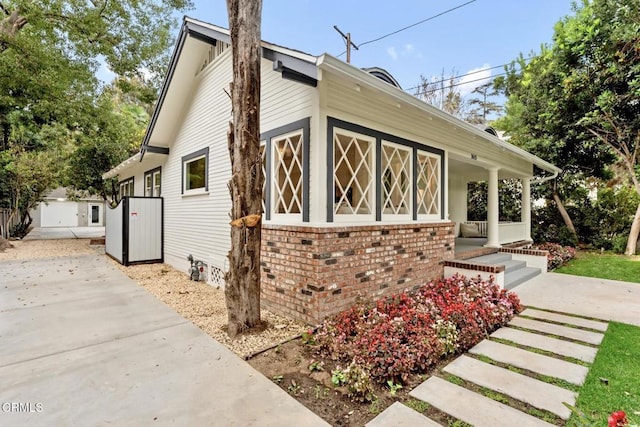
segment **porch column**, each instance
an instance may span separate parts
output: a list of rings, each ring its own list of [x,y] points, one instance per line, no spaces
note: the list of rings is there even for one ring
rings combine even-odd
[[[521,179],[522,187],[521,212],[521,220],[525,225],[525,240],[531,241],[531,199],[530,178],[526,177]]]
[[[500,247],[499,238],[499,204],[498,181],[498,174],[499,168],[494,167],[489,169],[488,193],[487,202],[487,236],[488,242],[484,245],[487,247]]]

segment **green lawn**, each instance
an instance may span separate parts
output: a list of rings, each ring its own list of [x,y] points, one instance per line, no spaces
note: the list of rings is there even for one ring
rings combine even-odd
[[[611,254],[607,253],[603,254],[591,252],[578,252],[577,257],[569,262],[568,264],[555,270],[554,272],[590,277],[624,281],[640,283],[640,256],[627,256]]]
[[[615,322],[611,322],[584,385],[580,389],[576,407],[598,426],[606,426],[608,416],[615,411],[622,410],[626,413],[630,424],[640,425],[640,328]],[[569,421],[568,426],[582,426],[575,413]]]
[[[622,410],[627,414],[630,424],[640,425],[640,328],[611,321],[609,327],[585,382],[580,390],[576,406],[594,424],[588,423],[587,425],[606,426],[608,417],[612,412]],[[626,256],[605,253],[579,252],[576,258],[555,272],[591,277],[640,283],[640,256]],[[575,413],[568,422],[568,426],[576,427],[585,425]]]

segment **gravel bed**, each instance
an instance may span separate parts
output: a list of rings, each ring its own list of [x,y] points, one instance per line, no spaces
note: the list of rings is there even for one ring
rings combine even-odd
[[[203,282],[190,281],[186,272],[179,271],[166,264],[147,264],[125,267],[112,260],[107,260],[149,292],[218,341],[240,356],[243,357],[277,344],[299,334],[308,329],[306,325],[264,310],[261,311],[261,317],[265,325],[263,330],[250,332],[231,340],[224,329],[227,322],[227,316],[224,291]],[[104,246],[90,246],[88,239],[71,239],[69,240],[41,240],[11,241],[12,246],[0,253],[0,261],[10,260],[89,255],[99,253],[104,254]]]
[[[304,324],[289,319],[264,310],[261,311],[261,317],[266,326],[264,330],[246,333],[231,341],[224,329],[227,322],[227,313],[226,309],[224,291],[203,282],[190,281],[185,271],[181,272],[166,264],[155,264],[137,265],[125,267],[113,261],[112,262],[123,272],[137,283],[191,322],[241,357],[246,356],[263,349],[277,344],[308,329]]]

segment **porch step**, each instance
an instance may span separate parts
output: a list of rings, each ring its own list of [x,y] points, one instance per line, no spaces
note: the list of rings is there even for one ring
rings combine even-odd
[[[467,261],[485,264],[493,265],[497,264],[502,265],[507,261],[513,260],[511,254],[505,253],[501,253],[497,252],[489,255],[485,255],[469,259]]]
[[[540,274],[541,270],[539,268],[527,267],[526,261],[513,260],[511,254],[498,252],[493,254],[485,255],[465,260],[467,261],[475,263],[491,265],[501,265],[505,267],[504,286],[507,289],[511,289]]]
[[[505,274],[507,274],[512,271],[518,270],[527,267],[526,261],[510,260],[502,263],[503,266],[504,264],[505,270]]]
[[[532,267],[524,267],[510,272],[505,272],[504,285],[505,289],[509,290],[541,274],[541,269]]]

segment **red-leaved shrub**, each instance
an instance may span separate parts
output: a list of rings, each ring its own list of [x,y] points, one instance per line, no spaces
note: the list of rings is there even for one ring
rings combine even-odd
[[[355,363],[370,373],[372,380],[383,383],[389,380],[405,383],[410,374],[424,372],[446,354],[465,351],[477,343],[498,327],[509,321],[521,308],[517,295],[502,289],[492,281],[455,276],[421,287],[416,292],[398,294],[368,305],[358,305],[327,320],[316,333],[316,341],[320,346],[320,351],[334,360],[347,364]]]
[[[555,269],[563,265],[567,262],[572,259],[576,257],[576,252],[575,248],[568,246],[563,246],[559,244],[555,243],[546,243],[542,244],[536,245],[532,248],[536,249],[549,251],[547,258],[547,269],[550,271]]]

